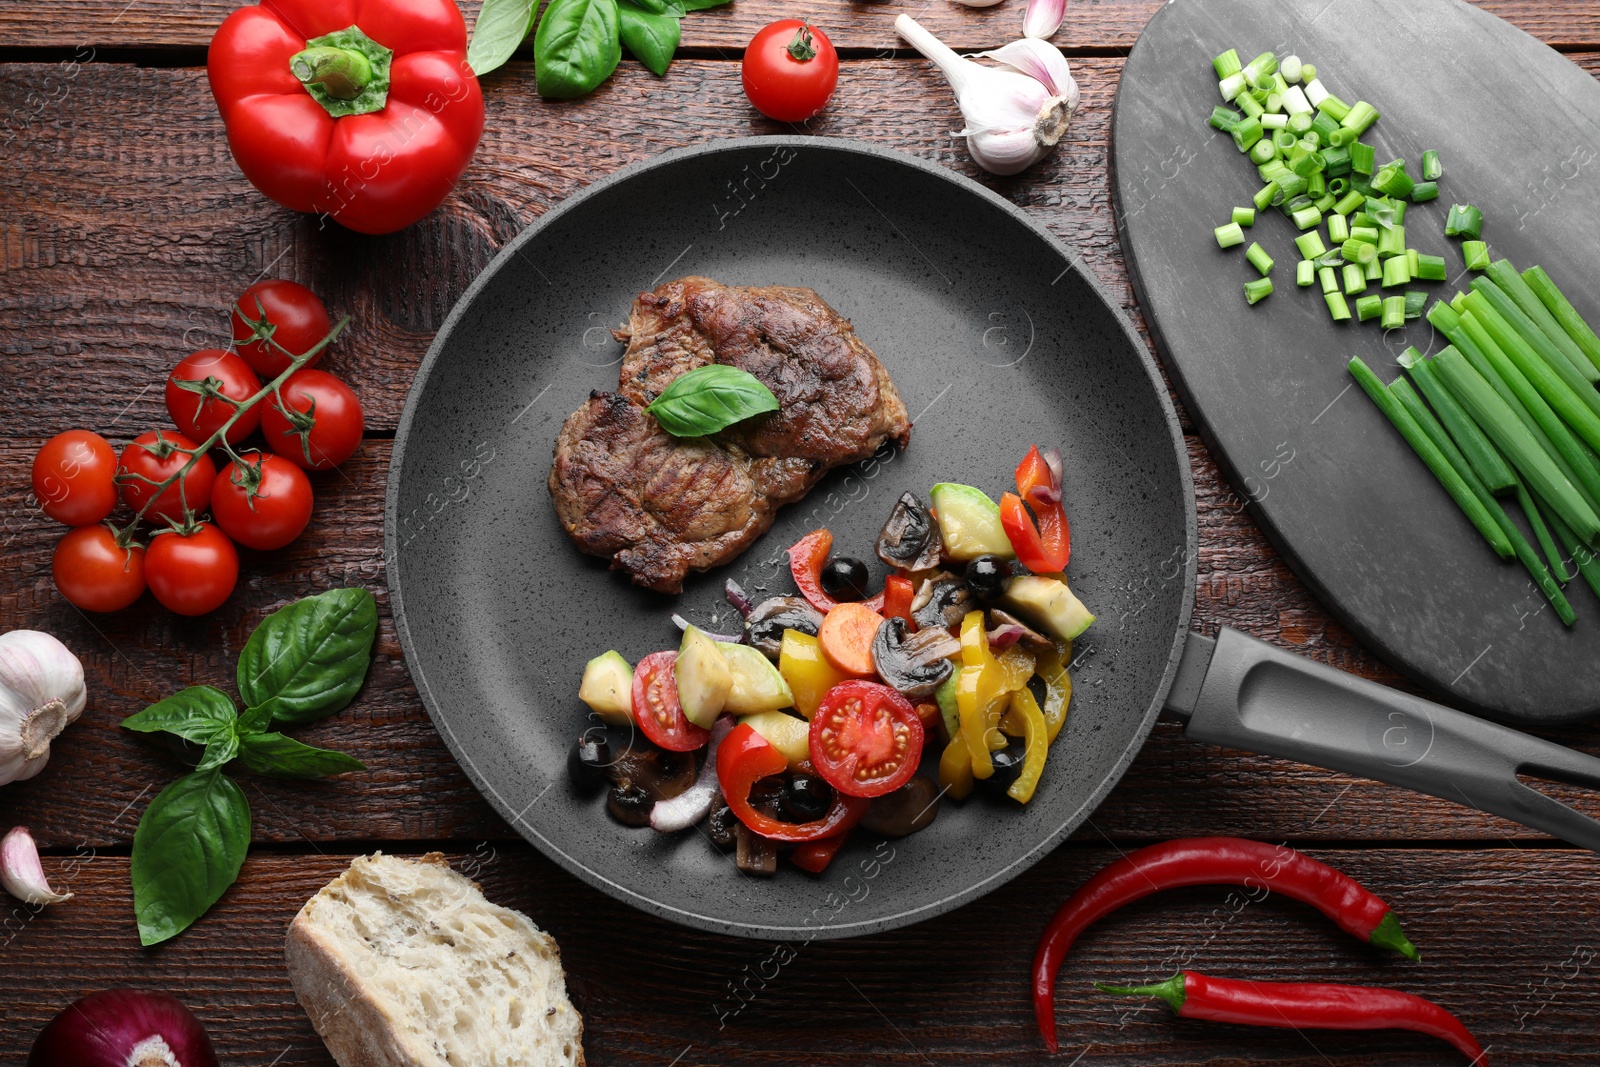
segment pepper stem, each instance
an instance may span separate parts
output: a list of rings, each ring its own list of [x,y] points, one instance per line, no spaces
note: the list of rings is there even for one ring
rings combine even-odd
[[[1093,983],[1100,991],[1116,995],[1157,997],[1165,1001],[1174,1013],[1179,1013],[1186,999],[1185,982],[1187,977],[1181,970],[1163,982],[1140,986],[1120,986],[1099,982]]]
[[[1378,947],[1395,951],[1412,960],[1420,960],[1420,954],[1404,933],[1395,915],[1391,912],[1386,912],[1382,920],[1369,936],[1369,942]]]
[[[373,68],[367,57],[356,50],[336,47],[319,46],[305,49],[290,59],[291,72],[303,84],[319,84],[329,96],[342,100],[354,100],[373,79]]]

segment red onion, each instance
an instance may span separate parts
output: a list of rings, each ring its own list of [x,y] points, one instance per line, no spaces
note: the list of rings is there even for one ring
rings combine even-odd
[[[1027,634],[1027,630],[1019,624],[1003,624],[988,631],[987,638],[991,651],[1002,651],[1014,645]]]
[[[744,633],[734,634],[723,634],[701,631],[713,641],[721,643],[739,644],[744,642]],[[686,630],[691,624],[682,615],[675,613],[670,618],[680,631]]]
[[[29,1055],[26,1067],[218,1067],[218,1060],[206,1032],[194,1015],[177,999],[167,994],[120,988],[90,994],[69,1005],[41,1031]]]
[[[754,607],[754,603],[738,582],[732,578],[728,578],[725,584],[725,595],[730,604],[737,609],[742,617],[747,619]]]

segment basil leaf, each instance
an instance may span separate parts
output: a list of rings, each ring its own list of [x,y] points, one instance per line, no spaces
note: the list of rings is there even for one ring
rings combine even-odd
[[[538,0],[485,0],[474,24],[471,40],[467,52],[467,59],[475,75],[480,77],[498,68],[510,59],[532,28]]]
[[[779,404],[769,388],[748,372],[722,364],[713,364],[697,368],[673,380],[647,409],[669,434],[681,437],[705,436],[756,414],[778,410]]]
[[[730,2],[730,0],[677,0],[686,11],[704,10],[717,7],[722,6]]]
[[[248,768],[255,772],[279,777],[300,778],[313,778],[366,769],[364,764],[345,753],[306,745],[280,733],[272,732],[248,736],[239,740],[239,757]]]
[[[237,718],[224,733],[220,733],[206,744],[202,759],[194,768],[196,772],[205,771],[220,767],[233,758],[239,750],[240,736],[236,728]]]
[[[652,12],[636,5],[637,0],[618,0],[621,42],[628,48],[629,52],[657,76],[664,75],[679,43],[680,31],[678,19],[665,14]]]
[[[122,727],[139,732],[168,732],[197,743],[208,745],[218,738],[232,735],[237,716],[233,700],[212,686],[192,686],[121,720]]]
[[[682,8],[675,0],[618,0],[619,15],[630,5],[639,10],[656,15],[671,15],[675,9],[681,12]],[[623,35],[623,44],[627,45],[625,29]]]
[[[271,724],[273,706],[271,701],[260,707],[247,709],[240,715],[236,724],[236,732],[240,738],[265,732]]]
[[[216,770],[189,774],[166,787],[153,799],[140,820],[134,836],[131,865],[134,905],[142,945],[150,946],[182,932],[210,908],[237,877],[250,843],[251,821],[247,798],[237,784]]]
[[[268,708],[273,719],[300,724],[325,717],[348,705],[360,687],[368,670],[377,624],[376,607],[370,592],[359,588],[334,589],[298,601],[268,616],[251,635],[238,659],[237,687],[252,722]]]
[[[540,96],[559,99],[575,98],[590,92],[611,74],[620,61],[619,15],[616,0],[551,0],[539,24],[535,38],[536,88]]]

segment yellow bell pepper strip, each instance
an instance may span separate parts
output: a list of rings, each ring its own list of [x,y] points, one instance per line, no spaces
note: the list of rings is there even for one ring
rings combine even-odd
[[[966,613],[961,626],[962,660],[964,665],[958,675],[957,700],[966,747],[972,758],[974,777],[985,780],[994,773],[989,751],[1004,747],[1005,741],[997,727],[1006,705],[1006,691],[1003,687],[1006,673],[989,648],[982,610]]]
[[[995,659],[999,674],[999,690],[1008,693],[1025,687],[1035,673],[1036,665],[1034,654],[1019,646],[1014,645],[999,654]]]
[[[799,631],[790,629],[784,631],[780,647],[779,672],[790,687],[796,709],[808,720],[814,715],[822,698],[829,690],[849,676],[837,670],[824,658],[817,638]]]
[[[1057,642],[1053,652],[1041,653],[1037,660],[1036,671],[1046,684],[1046,695],[1042,712],[1048,731],[1048,739],[1053,742],[1064,724],[1072,691],[1072,684],[1068,667],[1072,657],[1071,642],[1063,643]]]
[[[961,734],[954,735],[943,751],[939,762],[938,779],[941,788],[953,798],[959,800],[969,796],[974,786],[972,761]]]
[[[1008,716],[1020,717],[1025,741],[1024,763],[1018,777],[1007,789],[1008,795],[1024,805],[1031,800],[1045,766],[1049,745],[1048,728],[1041,710],[1032,692],[1025,686],[1011,693]]]
[[[986,700],[981,692],[985,668],[968,666],[961,669],[958,676],[957,700],[961,721],[961,735],[972,766],[972,773],[976,778],[985,779],[992,776],[994,770],[987,741]]]

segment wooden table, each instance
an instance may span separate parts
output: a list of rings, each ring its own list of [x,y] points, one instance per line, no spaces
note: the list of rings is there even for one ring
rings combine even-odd
[[[1590,1063],[1600,1048],[1600,905],[1595,857],[1489,816],[1361,779],[1186,742],[1160,725],[1118,789],[1076,837],[1022,877],[955,913],[880,937],[785,948],[685,931],[611,901],[537,855],[479,798],[435,734],[408,677],[385,605],[381,506],[392,435],[416,365],[453,302],[504,242],[564,196],[624,164],[710,138],[784,131],[746,106],[736,63],[754,29],[791,9],[773,0],[747,0],[684,20],[684,47],[664,80],[628,59],[601,91],[575,104],[540,101],[527,54],[485,80],[489,124],[473,166],[442,210],[406,232],[378,239],[327,229],[265,201],[236,170],[205,82],[205,46],[232,0],[8,0],[0,9],[0,361],[0,627],[47,629],[84,658],[91,700],[39,778],[0,789],[0,826],[28,823],[72,902],[0,926],[0,1052],[17,1063],[44,1021],[77,995],[128,983],[177,993],[207,1022],[225,1064],[330,1064],[282,970],[282,931],[302,902],[358,853],[443,851],[497,900],[525,911],[560,940],[592,1064],[1037,1062],[1043,1058],[1027,998],[1028,960],[1046,914],[1093,871],[1128,847],[1187,834],[1227,833],[1293,843],[1357,876],[1390,900],[1425,953],[1421,964],[1387,963],[1303,907],[1275,898],[1252,904],[1219,888],[1167,894],[1105,922],[1075,948],[1058,1000],[1069,1063],[1460,1063],[1433,1041],[1405,1036],[1280,1032],[1178,1022],[1152,1007],[1085,994],[1090,977],[1155,978],[1185,965],[1269,979],[1389,983],[1429,995],[1461,1014],[1501,1063]],[[318,507],[307,535],[284,552],[247,555],[239,590],[223,610],[200,620],[180,620],[146,600],[120,616],[85,618],[54,592],[49,557],[60,531],[29,500],[29,461],[43,439],[70,426],[92,427],[119,444],[166,421],[159,381],[183,354],[228,340],[224,309],[247,284],[264,275],[299,279],[355,321],[329,365],[357,387],[367,410],[368,440],[342,472],[317,476]],[[192,682],[231,687],[233,657],[262,615],[298,596],[345,583],[370,587],[385,612],[368,686],[351,709],[299,735],[355,753],[370,769],[337,781],[289,784],[241,774],[254,811],[254,843],[238,884],[189,932],[151,951],[138,947],[128,879],[130,840],[143,806],[180,768],[160,744],[117,728],[118,719]],[[845,56],[838,95],[811,131],[896,145],[983,180],[1076,246],[1137,321],[1115,233],[1107,181],[1109,113],[1123,59],[1158,0],[1075,0],[1059,38],[1082,88],[1082,108],[1059,152],[1017,179],[985,177],[946,135],[960,120],[942,80],[893,37],[894,4],[818,0],[805,7]],[[1209,633],[1224,623],[1369,678],[1399,682],[1320,608],[1283,565],[1195,436],[1189,436],[1202,525],[1196,622]],[[1489,0],[1484,6],[1600,71],[1600,1]],[[917,16],[961,51],[995,46],[1016,33],[1022,0],[979,11],[927,0]],[[1590,727],[1546,734],[1593,753],[1600,731]]]

